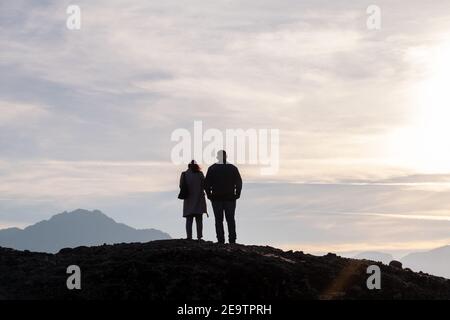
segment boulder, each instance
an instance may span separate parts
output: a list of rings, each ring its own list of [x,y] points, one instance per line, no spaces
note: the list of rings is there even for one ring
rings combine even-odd
[[[389,265],[391,267],[395,268],[402,269],[402,263],[396,260],[394,260],[390,262]]]

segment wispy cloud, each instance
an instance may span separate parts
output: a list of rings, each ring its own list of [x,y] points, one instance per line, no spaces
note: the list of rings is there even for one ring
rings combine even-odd
[[[0,101],[0,127],[23,125],[21,126],[35,124],[38,120],[48,115],[48,112],[45,107],[29,104],[9,102],[7,101]]]
[[[65,28],[67,1],[40,1],[18,0],[0,2],[0,164],[1,214],[18,223],[30,222],[70,205],[105,206],[120,220],[140,224],[148,223],[148,217],[140,213],[152,207],[154,223],[176,234],[182,233],[166,215],[179,209],[173,195],[181,168],[170,165],[170,132],[180,127],[191,129],[194,120],[204,120],[204,128],[280,128],[280,172],[268,181],[250,166],[240,167],[246,182],[253,181],[257,186],[245,185],[246,198],[241,199],[241,210],[258,221],[259,230],[243,217],[242,227],[251,235],[245,241],[263,241],[274,223],[278,229],[270,240],[276,243],[316,243],[325,238],[327,245],[364,243],[371,249],[391,243],[440,243],[447,226],[446,210],[450,210],[447,172],[428,176],[401,157],[409,136],[393,142],[397,129],[410,126],[420,108],[415,94],[431,69],[429,54],[446,39],[443,31],[449,28],[449,4],[444,2],[426,3],[422,1],[377,1],[383,13],[383,28],[374,33],[366,29],[366,3],[355,1],[308,0],[246,1],[192,1],[189,6],[174,0],[159,2],[139,0],[77,1],[82,10],[82,30],[71,32]]]
[[[314,243],[284,244],[279,244],[279,247],[288,250],[298,250],[320,255],[330,252],[339,253],[345,255],[352,253],[350,256],[354,256],[357,252],[372,251],[379,251],[388,253],[392,253],[399,258],[411,252],[424,251],[434,249],[438,247],[445,246],[450,243],[450,238],[447,238],[436,241],[398,242],[393,243],[389,241],[382,243],[362,242],[356,243],[355,242],[349,243],[324,243],[320,244]]]

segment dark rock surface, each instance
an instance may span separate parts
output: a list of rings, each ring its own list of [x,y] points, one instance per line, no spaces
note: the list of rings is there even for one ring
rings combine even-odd
[[[185,240],[163,240],[144,243],[122,244],[64,249],[57,254],[33,253],[0,248],[0,299],[103,299],[198,300],[262,300],[267,299],[286,300],[309,299],[450,299],[450,280],[391,267],[375,262],[342,258],[332,254],[320,257],[292,251],[286,252],[271,247],[234,245],[219,245],[209,242],[200,242]],[[70,265],[77,265],[81,267],[82,289],[69,291],[66,286],[66,268]],[[381,290],[367,290],[366,281],[369,276],[366,271],[369,264],[379,264],[381,271]]]

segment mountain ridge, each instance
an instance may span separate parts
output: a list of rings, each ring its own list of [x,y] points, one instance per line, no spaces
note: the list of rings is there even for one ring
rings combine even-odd
[[[156,229],[136,229],[122,223],[118,223],[99,210],[95,210],[91,211],[83,209],[78,209],[71,212],[65,211],[55,215],[46,220],[43,220],[22,229],[16,228],[11,228],[0,230],[0,246],[23,250],[42,252],[55,253],[65,247],[90,246],[99,245],[105,243],[109,244],[125,242],[145,242],[153,240],[170,239],[168,234]]]
[[[450,279],[450,244],[445,246],[439,247],[428,251],[416,252],[411,253],[403,257],[401,260],[405,265],[413,270],[417,271],[419,270],[433,274],[445,277]]]
[[[403,266],[411,269],[416,272],[425,272],[437,276],[444,277],[450,279],[450,245],[440,247],[425,251],[412,252],[397,260],[401,262]],[[378,261],[387,264],[394,259],[391,254],[381,252],[363,251],[353,257],[356,259],[363,259],[373,261]]]

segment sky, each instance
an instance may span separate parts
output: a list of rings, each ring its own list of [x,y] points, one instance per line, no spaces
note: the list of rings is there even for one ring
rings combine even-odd
[[[450,129],[448,125],[450,94],[446,84],[450,82],[450,3],[443,1],[428,2],[415,0],[366,1],[286,0],[150,1],[146,0],[46,1],[0,1],[0,228],[26,226],[61,212],[79,208],[98,209],[117,220],[138,228],[156,227],[176,237],[184,236],[181,202],[176,199],[179,175],[185,167],[171,162],[171,133],[180,128],[192,130],[195,121],[202,121],[204,129],[279,129],[279,172],[265,177],[253,165],[240,165],[245,187],[237,208],[238,242],[264,244],[316,253],[376,250],[400,255],[450,244]],[[67,5],[77,4],[81,10],[81,30],[70,30],[66,27]],[[381,28],[373,31],[367,27],[367,8],[374,3],[381,9]],[[206,222],[206,239],[214,240],[212,214]]]

